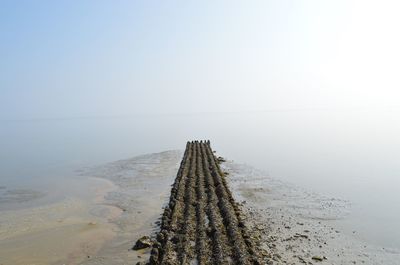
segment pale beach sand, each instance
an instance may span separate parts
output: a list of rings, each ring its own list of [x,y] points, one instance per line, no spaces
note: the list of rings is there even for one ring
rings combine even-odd
[[[2,212],[0,216],[0,265],[16,264],[61,264],[110,265],[134,264],[148,259],[150,250],[135,251],[131,249],[136,240],[143,235],[153,236],[158,229],[158,222],[166,203],[182,157],[183,151],[168,151],[159,153],[149,154],[80,170],[81,176],[93,178],[93,184],[88,191],[92,196],[90,201],[69,198],[56,203],[34,208]],[[222,164],[223,169],[229,173],[227,177],[231,190],[247,216],[247,225],[259,231],[262,237],[263,247],[270,255],[272,264],[396,264],[400,256],[398,250],[390,250],[367,244],[357,237],[357,233],[348,233],[340,229],[337,222],[346,218],[351,209],[351,204],[347,201],[336,198],[328,198],[277,180],[265,173],[250,166],[236,163],[228,160]],[[317,261],[312,257],[321,257],[324,261]]]
[[[115,236],[114,224],[108,221],[118,217],[122,211],[116,207],[103,204],[105,194],[115,189],[113,182],[103,179],[90,178],[88,191],[91,195],[87,201],[77,197],[67,198],[61,201],[36,207],[26,208],[15,210],[2,210],[0,217],[0,264],[5,265],[12,264],[16,265],[65,264],[79,264],[98,251],[103,244]]]

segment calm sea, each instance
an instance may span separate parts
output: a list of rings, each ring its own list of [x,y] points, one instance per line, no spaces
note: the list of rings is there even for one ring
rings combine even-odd
[[[350,200],[352,211],[346,222],[350,230],[355,230],[366,241],[383,246],[400,248],[400,199],[400,111],[396,109],[379,110],[365,109],[342,110],[300,110],[284,111],[179,115],[149,115],[107,118],[81,118],[0,122],[0,210],[18,207],[28,207],[34,204],[44,203],[64,197],[80,188],[68,178],[74,175],[74,170],[83,167],[130,157],[141,154],[173,149],[184,149],[186,140],[199,139],[210,139],[214,148],[219,154],[235,161],[249,164],[264,170],[272,176],[324,195]],[[13,201],[12,191],[34,191],[32,199],[24,202]]]

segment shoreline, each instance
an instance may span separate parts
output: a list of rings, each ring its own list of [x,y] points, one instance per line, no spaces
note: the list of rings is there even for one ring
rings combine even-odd
[[[115,220],[111,221],[116,227],[116,236],[112,239],[104,244],[98,252],[90,259],[85,260],[82,264],[87,265],[131,264],[148,259],[150,253],[149,249],[138,251],[133,251],[132,248],[136,240],[140,237],[144,235],[154,234],[158,228],[156,222],[159,220],[162,208],[166,202],[169,195],[171,185],[176,175],[183,152],[175,150],[137,156],[129,159],[116,161],[83,170],[83,174],[106,179],[113,182],[119,189],[108,193],[105,197],[105,203],[121,209],[123,213]]]
[[[166,204],[183,155],[182,151],[175,150],[138,156],[84,169],[79,175],[98,184],[89,188],[94,195],[90,203],[71,199],[35,208],[36,212],[12,211],[16,214],[9,218],[3,214],[0,218],[1,225],[15,219],[28,220],[33,224],[38,224],[38,229],[27,229],[20,223],[16,223],[11,240],[0,229],[0,256],[5,253],[16,259],[2,260],[2,264],[47,264],[118,265],[148,261],[150,254],[150,248],[133,252],[132,248],[137,239],[145,235],[155,236],[159,229],[159,222],[163,208]],[[268,253],[273,264],[370,264],[395,265],[400,257],[400,252],[396,249],[387,249],[369,244],[359,239],[357,235],[340,228],[340,221],[346,219],[351,209],[348,201],[332,198],[328,198],[270,177],[264,172],[253,167],[228,160],[221,164],[221,168],[228,173],[226,179],[234,197],[246,217],[246,223],[261,236],[262,248]],[[69,236],[62,248],[49,250],[38,257],[34,256],[35,246],[28,242],[45,241],[51,245],[65,237]],[[49,251],[55,251],[61,258],[56,259]],[[67,215],[61,219],[60,213]]]
[[[88,189],[93,196],[80,197],[76,194],[56,202],[20,209],[2,211],[0,218],[0,253],[2,265],[51,264],[79,264],[97,252],[105,242],[115,236],[113,225],[107,221],[116,218],[119,214],[119,209],[103,204],[103,197],[110,191],[115,189],[113,183],[104,179],[88,178],[79,182],[89,184]]]
[[[261,233],[265,248],[271,255],[274,264],[315,264],[319,263],[324,264],[371,264],[396,265],[400,256],[399,250],[389,250],[379,246],[373,245],[361,240],[353,233],[349,234],[340,227],[339,222],[346,219],[351,209],[350,203],[344,200],[326,197],[278,180],[270,177],[264,172],[244,164],[238,164],[231,161],[227,161],[221,165],[229,174],[228,178],[230,186],[235,197],[241,204],[248,217],[248,221]]]
[[[249,218],[247,222],[262,235],[263,246],[271,255],[274,264],[279,264],[285,262],[289,264],[316,264],[320,262],[311,258],[315,257],[324,258],[321,264],[382,264],[395,265],[400,257],[400,252],[395,249],[390,250],[370,244],[357,238],[357,234],[349,234],[340,227],[339,222],[346,219],[351,209],[348,201],[335,198],[325,197],[320,195],[270,177],[266,173],[249,166],[227,161],[221,164],[222,170],[228,171],[227,181],[236,200],[242,204],[242,209]],[[123,253],[124,258],[114,264],[123,264],[128,261],[132,263],[148,260],[150,253],[149,249],[132,252],[131,248],[136,240],[142,236],[149,235],[154,236],[159,229],[158,222],[170,194],[170,188],[175,178],[178,167],[183,151],[167,151],[159,153],[143,155],[130,159],[113,162],[97,169],[97,174],[113,181],[121,188],[133,181],[127,176],[134,178],[139,172],[144,178],[153,175],[154,179],[140,180],[138,188],[145,188],[146,193],[154,190],[161,195],[147,197],[148,202],[154,207],[126,207],[124,201],[132,197],[124,191],[119,194],[109,194],[108,202],[124,209],[123,216],[133,218],[132,224],[141,219],[139,226],[134,224],[133,229],[122,228],[124,236],[117,237],[116,241],[120,240],[125,248],[118,246],[116,252],[106,248],[116,244],[107,244],[99,254],[105,261],[111,260],[113,255]],[[169,158],[164,165],[157,169],[153,162],[159,160],[164,156]],[[87,265],[107,264],[107,262],[86,262]],[[160,170],[168,170],[163,179],[160,175]],[[131,234],[125,234],[129,229]],[[134,197],[138,199],[139,195]]]

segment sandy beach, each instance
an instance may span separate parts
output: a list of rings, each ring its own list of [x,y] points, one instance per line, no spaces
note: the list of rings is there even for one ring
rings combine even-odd
[[[145,235],[154,236],[159,229],[159,219],[170,194],[171,185],[175,178],[183,153],[182,151],[166,151],[113,162],[101,166],[81,169],[78,173],[83,177],[90,177],[93,181],[91,201],[84,201],[71,198],[52,204],[27,210],[5,211],[0,217],[0,253],[2,265],[15,264],[83,264],[89,265],[116,264],[134,264],[140,261],[148,261],[150,249],[133,251],[132,247],[138,238]],[[395,264],[400,256],[398,251],[367,244],[358,238],[356,231],[350,234],[340,230],[337,222],[346,218],[351,209],[350,202],[336,198],[329,198],[277,180],[267,174],[248,165],[240,164],[228,160],[221,165],[224,171],[228,172],[227,180],[236,201],[240,203],[246,217],[246,224],[261,236],[262,248],[267,251],[272,264]]]
[[[105,179],[91,178],[80,181],[82,185],[89,184],[87,192],[91,195],[84,199],[73,196],[60,201],[39,206],[14,210],[5,210],[0,213],[0,264],[4,265],[13,264],[19,265],[36,264],[80,264],[86,259],[98,252],[101,246],[115,236],[115,226],[111,221],[117,218],[122,211],[118,208],[104,203],[104,195],[116,188],[112,182]]]

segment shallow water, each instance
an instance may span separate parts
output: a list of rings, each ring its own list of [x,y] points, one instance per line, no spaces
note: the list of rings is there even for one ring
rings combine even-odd
[[[76,192],[68,191],[68,183],[64,183],[66,188],[63,194],[66,198],[53,201],[42,201],[31,196],[29,206],[24,200],[31,194],[31,190],[21,190],[6,202],[2,201],[3,207],[0,217],[0,263],[5,265],[12,264],[18,265],[33,264],[79,264],[98,251],[103,244],[115,236],[113,224],[106,221],[117,217],[122,212],[118,208],[102,204],[103,196],[114,189],[114,185],[108,180],[93,178],[87,178],[80,176],[79,186],[87,191],[85,196]],[[18,206],[13,208],[10,206]]]
[[[400,111],[391,109],[385,110],[312,110],[217,114],[139,116],[112,118],[21,121],[4,121],[0,123],[0,210],[29,207],[60,200],[76,193],[84,195],[86,189],[71,177],[74,169],[130,157],[141,154],[183,148],[187,139],[210,139],[215,149],[222,155],[240,162],[251,164],[268,172],[270,176],[290,182],[323,195],[342,198],[351,201],[351,213],[342,226],[350,232],[354,230],[361,239],[383,246],[400,248],[400,231],[396,228],[400,220],[400,181],[398,177],[400,173]]]

